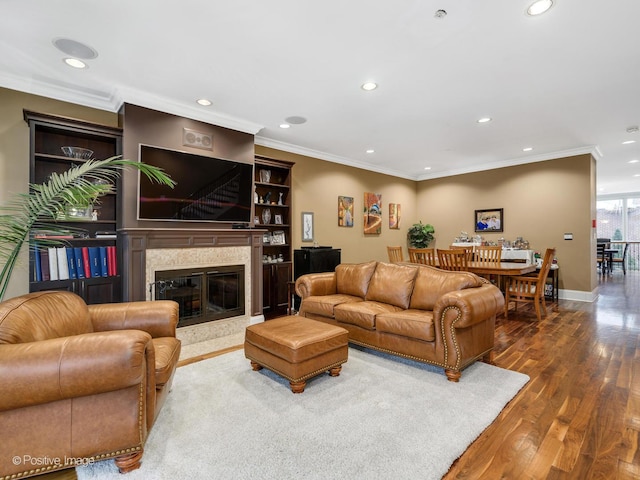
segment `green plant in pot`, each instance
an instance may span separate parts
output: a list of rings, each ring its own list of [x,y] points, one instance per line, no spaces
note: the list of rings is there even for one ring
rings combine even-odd
[[[98,202],[100,197],[113,191],[115,181],[124,168],[133,168],[138,170],[153,182],[173,187],[175,183],[162,169],[139,162],[123,159],[117,156],[102,160],[88,160],[72,167],[62,174],[52,173],[48,181],[41,184],[30,184],[28,193],[18,194],[0,209],[0,260],[2,267],[0,274],[0,301],[4,299],[10,278],[18,260],[20,251],[25,242],[29,241],[31,230],[40,229],[62,234],[69,231],[69,227],[56,224],[56,220],[73,220],[73,211],[79,206],[88,206]],[[41,246],[53,246],[65,244],[58,240],[38,240]]]
[[[424,224],[420,221],[419,223],[415,223],[409,228],[407,236],[408,240],[409,246],[413,248],[427,248],[430,242],[433,241],[434,237],[435,230],[433,226],[429,224]]]

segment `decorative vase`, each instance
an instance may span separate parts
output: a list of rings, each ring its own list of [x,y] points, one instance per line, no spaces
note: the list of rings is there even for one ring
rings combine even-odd
[[[263,210],[262,215],[263,224],[269,224],[271,219],[271,212],[269,208],[267,208]]]

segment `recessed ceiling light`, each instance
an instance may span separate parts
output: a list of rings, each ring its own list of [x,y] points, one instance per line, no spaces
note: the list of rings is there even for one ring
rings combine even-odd
[[[65,58],[63,61],[69,66],[74,68],[81,69],[87,68],[87,65],[81,60],[74,58]]]
[[[366,91],[370,91],[374,90],[379,86],[374,82],[365,82],[365,83],[361,85],[361,88]]]
[[[367,154],[371,154],[375,152],[375,150],[373,149],[367,149],[366,152]]]
[[[492,118],[488,117],[484,117],[477,120],[477,123],[486,123],[492,121]]]
[[[424,170],[431,170],[432,167],[424,167]]]
[[[553,5],[553,0],[538,0],[531,4],[527,10],[527,14],[531,16],[535,16],[544,13],[550,9]]]
[[[633,159],[628,162],[629,163],[631,164],[638,163],[640,160],[636,159]]]
[[[280,124],[279,127],[283,129],[287,129],[290,128],[290,125],[286,123],[282,123],[284,124]]]
[[[621,143],[624,145],[636,143],[636,140],[628,140]]]
[[[634,177],[640,177],[640,174],[634,174]]]
[[[528,152],[533,150],[533,147],[526,147],[521,150],[524,152]]]
[[[210,100],[203,98],[197,100],[197,103],[202,106],[211,106],[212,104],[212,102]]]

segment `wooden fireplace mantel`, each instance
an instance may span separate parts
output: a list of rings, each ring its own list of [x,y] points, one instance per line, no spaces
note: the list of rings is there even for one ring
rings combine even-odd
[[[261,229],[215,229],[161,228],[127,228],[118,231],[118,248],[122,256],[123,301],[130,301],[145,300],[146,296],[145,274],[147,249],[177,248],[192,248],[244,246],[251,247],[251,315],[255,316],[262,315],[263,304],[262,271],[262,237],[265,230]]]

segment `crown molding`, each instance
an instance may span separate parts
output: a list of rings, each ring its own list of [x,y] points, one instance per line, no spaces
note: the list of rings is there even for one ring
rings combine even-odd
[[[409,175],[403,172],[383,168],[351,159],[304,147],[260,136],[255,136],[255,144],[257,145],[314,158],[357,168],[373,172],[416,181],[418,179],[414,176]]]

